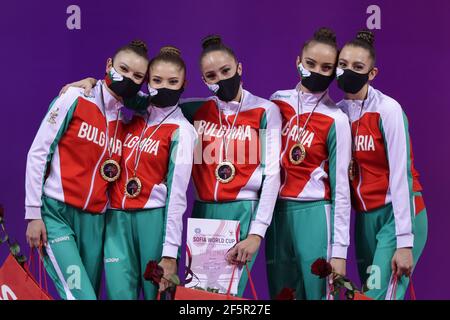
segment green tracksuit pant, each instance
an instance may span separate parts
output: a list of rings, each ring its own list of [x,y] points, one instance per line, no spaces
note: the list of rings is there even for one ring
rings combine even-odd
[[[118,300],[134,300],[138,299],[142,288],[145,300],[151,300],[156,298],[158,287],[143,278],[147,263],[151,260],[155,260],[159,262],[161,258],[164,235],[165,222],[164,215],[165,208],[156,208],[133,211],[109,210],[106,213],[106,230],[104,254],[105,258],[105,273],[107,294],[109,299]]]
[[[327,201],[316,201],[304,202],[279,199],[276,205],[271,225],[268,230],[266,237],[266,259],[270,297],[273,299],[284,288],[290,288],[295,290],[297,299],[318,300],[327,298],[328,290],[327,279],[322,279],[311,273],[311,266],[316,259],[320,258],[331,259],[331,237],[330,233],[331,227],[331,204]]]
[[[358,269],[361,281],[367,291],[365,294],[370,297],[378,300],[391,299],[393,287],[392,284],[393,280],[391,262],[396,249],[396,235],[394,215],[393,211],[392,204],[388,204],[380,208],[369,212],[357,213],[355,229],[355,240]],[[414,226],[414,246],[412,251],[414,262],[414,266],[417,264],[425,245],[427,237],[427,217],[426,208],[416,215],[413,222]],[[395,299],[403,300],[409,283],[409,278],[403,276],[398,282],[398,286]]]
[[[94,300],[98,297],[103,266],[103,249],[105,216],[101,214],[94,214],[78,209],[56,200],[43,196],[42,201],[42,218],[47,229],[48,241],[44,254],[44,265],[55,285],[58,292],[62,299],[71,300]]]

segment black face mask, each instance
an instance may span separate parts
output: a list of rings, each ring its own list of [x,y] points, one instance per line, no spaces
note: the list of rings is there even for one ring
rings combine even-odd
[[[175,106],[178,102],[182,93],[184,92],[184,88],[183,87],[177,90],[170,89],[166,88],[155,89],[149,86],[149,90],[151,97],[150,99],[151,103],[158,107],[163,108],[173,106]]]
[[[108,87],[117,95],[125,99],[131,98],[135,96],[139,91],[141,87],[141,84],[137,84],[131,79],[120,74],[112,67],[110,71],[106,74],[105,78],[105,82]]]
[[[369,80],[369,75],[370,71],[366,74],[361,74],[349,69],[342,69],[338,68],[338,73],[337,77],[338,87],[346,93],[355,94],[359,92]]]
[[[221,100],[225,102],[229,102],[236,98],[240,88],[241,81],[241,77],[236,70],[236,74],[232,77],[228,79],[218,81],[217,83],[208,86],[211,91],[215,93],[216,96]]]
[[[328,76],[323,75],[319,73],[313,72],[306,69],[300,64],[298,68],[299,73],[301,77],[301,84],[306,88],[313,93],[317,93],[326,91],[331,83],[335,79],[335,74]]]

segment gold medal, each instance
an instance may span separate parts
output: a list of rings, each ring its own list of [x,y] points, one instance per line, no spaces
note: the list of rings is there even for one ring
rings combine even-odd
[[[135,177],[128,179],[125,186],[125,193],[126,197],[131,198],[136,198],[141,192],[142,188],[142,184],[139,178],[138,177]]]
[[[291,148],[289,154],[289,159],[292,164],[297,165],[298,165],[303,162],[306,156],[306,151],[304,146],[300,143],[295,143]]]
[[[351,181],[353,181],[356,177],[358,173],[358,169],[356,161],[353,157],[350,162],[348,171],[349,175],[350,182]]]
[[[234,179],[235,175],[235,168],[233,164],[231,162],[227,161],[223,161],[218,164],[215,170],[215,175],[217,180],[221,183],[228,183],[232,181]]]
[[[100,173],[103,179],[108,182],[113,182],[117,180],[120,176],[121,168],[118,162],[112,159],[111,143],[110,143],[108,119],[107,118],[103,93],[102,85],[100,88],[103,112],[105,116],[106,124],[105,138],[106,148],[110,157],[105,161],[103,163],[100,168]],[[121,110],[118,110],[117,114],[116,123],[114,134],[112,142],[115,144],[119,125],[119,121]]]
[[[121,170],[120,166],[118,162],[112,159],[109,159],[104,162],[100,168],[100,173],[103,179],[109,182],[113,182],[117,180],[120,176]]]

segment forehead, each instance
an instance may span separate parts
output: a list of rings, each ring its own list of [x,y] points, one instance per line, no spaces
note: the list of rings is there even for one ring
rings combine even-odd
[[[124,63],[125,64],[131,69],[133,69],[133,71],[138,72],[146,73],[148,65],[148,61],[144,58],[140,56],[132,51],[128,50],[125,50],[120,52],[115,56],[114,60],[114,64],[120,63]]]
[[[150,67],[149,71],[149,75],[151,76],[168,77],[168,78],[175,77],[180,77],[183,73],[183,69],[181,68],[177,65],[176,64],[164,61],[157,61]]]
[[[201,65],[203,71],[215,70],[219,69],[225,65],[235,66],[236,62],[233,56],[224,51],[222,51],[216,50],[218,51],[213,51],[208,53],[202,58]]]
[[[303,52],[303,58],[310,58],[315,60],[316,62],[321,63],[329,63],[334,64],[336,59],[336,55],[337,55],[336,51],[332,46],[325,44],[312,42],[309,46],[307,46]]]
[[[363,48],[351,45],[346,45],[341,51],[339,55],[339,59],[343,59],[348,61],[349,62],[359,62],[366,63],[370,62],[370,55],[369,51]]]

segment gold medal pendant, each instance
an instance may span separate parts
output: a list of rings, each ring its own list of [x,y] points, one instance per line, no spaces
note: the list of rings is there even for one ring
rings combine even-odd
[[[109,159],[104,162],[100,168],[100,173],[103,179],[109,182],[113,182],[117,180],[120,176],[121,170],[119,163],[117,161],[110,159]]]
[[[353,181],[356,177],[358,173],[357,164],[355,159],[353,158],[352,158],[349,165],[348,174],[349,172],[349,177],[350,181]]]
[[[136,198],[141,192],[142,188],[142,184],[139,178],[138,177],[135,177],[128,179],[125,186],[125,193],[126,197],[131,198]]]
[[[234,179],[235,175],[235,168],[233,164],[231,162],[227,161],[223,161],[218,164],[215,170],[215,175],[217,180],[221,183],[228,183],[232,181]]]
[[[295,143],[291,148],[289,154],[289,159],[292,164],[297,165],[303,162],[306,156],[306,151],[304,146],[300,143]]]

